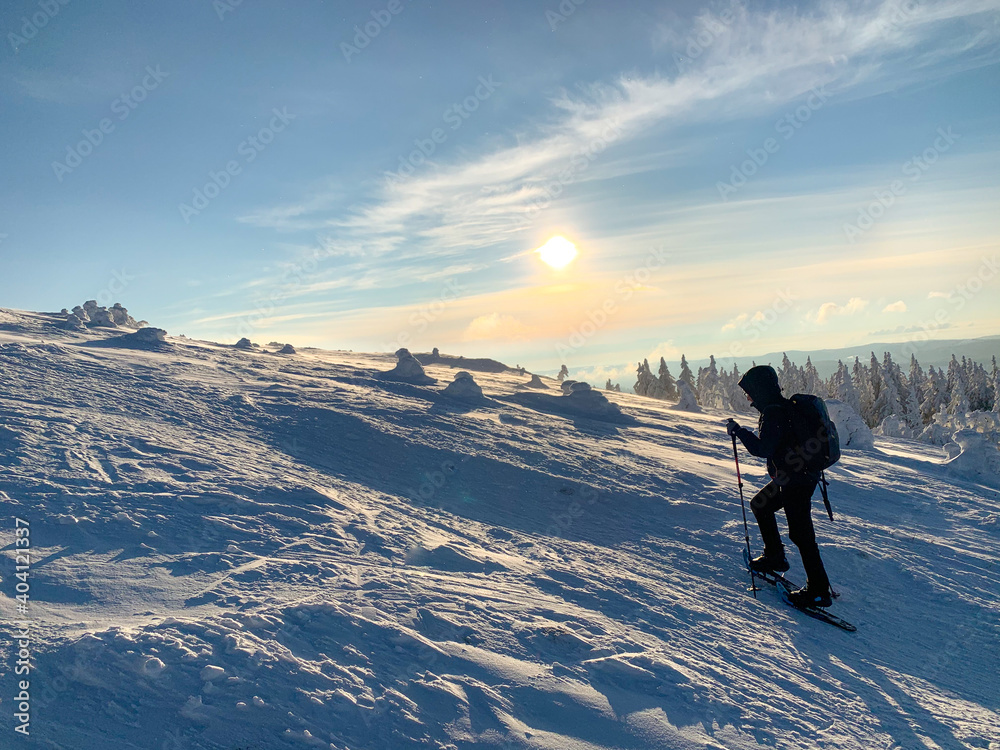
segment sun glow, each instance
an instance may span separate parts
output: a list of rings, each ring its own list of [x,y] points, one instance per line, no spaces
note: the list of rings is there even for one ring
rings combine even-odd
[[[542,246],[536,250],[542,261],[553,268],[558,269],[564,268],[572,262],[576,257],[578,252],[574,244],[562,236],[554,236]]]

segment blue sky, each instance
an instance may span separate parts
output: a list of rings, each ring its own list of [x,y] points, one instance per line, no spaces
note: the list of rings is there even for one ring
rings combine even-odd
[[[223,341],[239,338],[371,351],[409,347],[500,358],[545,372],[564,362],[594,379],[627,378],[637,359],[832,347],[924,336],[962,338],[1000,333],[997,204],[1000,197],[1000,1],[772,3],[542,2],[279,2],[179,0],[170,3],[13,0],[0,10],[3,162],[0,225],[0,306],[49,310],[112,297],[168,332]],[[549,268],[533,251],[555,234],[575,242],[580,256],[564,270]]]

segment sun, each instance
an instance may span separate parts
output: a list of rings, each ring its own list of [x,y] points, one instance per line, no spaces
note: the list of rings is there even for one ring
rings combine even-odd
[[[562,269],[571,263],[576,257],[578,252],[574,244],[562,236],[555,236],[550,239],[542,246],[536,250],[542,261],[551,267],[557,269]]]

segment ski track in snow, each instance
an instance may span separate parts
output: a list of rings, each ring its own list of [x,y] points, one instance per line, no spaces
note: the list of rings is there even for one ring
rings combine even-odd
[[[395,364],[393,356],[308,350],[286,357],[173,337],[163,353],[93,345],[119,332],[70,333],[53,326],[58,317],[4,310],[0,315],[0,501],[5,509],[0,574],[0,705],[7,716],[0,747],[94,749],[475,748],[694,748],[1000,749],[1000,528],[997,490],[942,474],[943,453],[914,443],[879,439],[877,451],[850,451],[830,473],[836,524],[827,521],[817,494],[814,515],[827,568],[842,596],[833,609],[859,627],[851,635],[794,612],[766,585],[754,601],[740,558],[744,532],[723,413],[686,414],[628,394],[608,394],[636,423],[612,424],[532,409],[516,397],[527,376],[473,372],[487,399],[471,405],[441,396],[455,371],[441,365],[426,368],[439,383],[420,387],[375,378]],[[32,716],[30,741],[12,732],[15,516],[31,523]],[[741,453],[748,500],[764,480],[762,464]],[[791,579],[804,578],[793,547]]]

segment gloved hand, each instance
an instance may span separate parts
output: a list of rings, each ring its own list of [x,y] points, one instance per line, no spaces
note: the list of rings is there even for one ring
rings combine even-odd
[[[741,427],[734,419],[730,418],[728,421],[726,426],[727,430],[727,434],[731,437],[735,436],[737,432]]]

